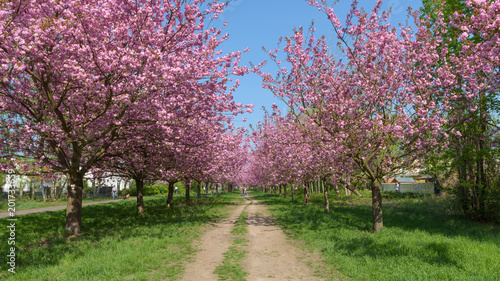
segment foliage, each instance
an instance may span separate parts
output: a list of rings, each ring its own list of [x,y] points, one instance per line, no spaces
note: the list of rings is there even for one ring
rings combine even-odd
[[[499,135],[500,125],[498,118],[500,111],[500,99],[498,94],[500,90],[496,75],[480,69],[474,75],[476,79],[485,81],[477,96],[473,99],[459,98],[453,104],[453,108],[448,111],[451,122],[444,128],[453,128],[459,131],[460,135],[452,135],[448,138],[449,146],[441,149],[439,155],[431,155],[426,163],[427,171],[435,176],[437,183],[458,197],[461,207],[457,209],[459,213],[477,220],[500,220],[498,209],[500,202],[500,185],[498,184],[500,167]],[[484,41],[492,40],[481,28],[468,29],[460,28],[456,23],[457,13],[463,17],[473,19],[478,17],[478,7],[465,0],[451,0],[447,1],[425,0],[422,9],[423,13],[421,18],[431,17],[430,28],[439,29],[439,27],[433,27],[432,23],[442,21],[448,24],[447,31],[442,36],[444,40],[439,49],[446,49],[446,55],[441,58],[439,64],[445,64],[452,57],[459,54],[465,45],[472,41],[478,44],[491,44]],[[493,19],[500,17],[492,2],[490,8],[481,11]],[[459,75],[457,79],[467,80],[467,78]],[[462,36],[464,31],[469,33],[467,37]],[[457,88],[456,92],[461,92],[462,88]],[[459,122],[464,118],[466,122]],[[487,22],[491,19],[483,19]]]

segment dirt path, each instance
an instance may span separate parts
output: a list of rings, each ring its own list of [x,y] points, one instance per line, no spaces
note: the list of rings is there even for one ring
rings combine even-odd
[[[67,205],[65,203],[64,205],[60,205],[52,206],[37,208],[33,209],[19,210],[15,212],[15,216],[19,216],[28,214],[39,213],[43,212],[56,211],[66,209]],[[115,202],[119,201],[124,199],[118,199],[112,200],[113,199],[109,200],[97,201],[83,203],[82,206],[86,206],[91,205],[104,203]],[[8,211],[4,211],[0,213],[0,219],[3,218],[9,217],[9,213]],[[136,198],[132,197],[127,200],[135,200]]]
[[[227,219],[215,224],[202,238],[200,246],[201,250],[196,255],[193,263],[187,265],[186,271],[182,280],[188,281],[209,280],[217,280],[217,276],[213,272],[218,265],[223,261],[223,255],[228,249],[233,238],[230,232],[235,222],[245,207],[248,214],[247,223],[249,233],[245,236],[249,241],[246,248],[248,252],[242,262],[244,270],[249,273],[247,280],[324,280],[314,275],[314,271],[307,264],[311,258],[317,262],[317,257],[312,257],[311,253],[294,247],[279,228],[275,226],[266,209],[265,205],[260,204],[249,197],[245,204],[238,206]]]
[[[201,281],[218,280],[216,275],[213,273],[217,266],[222,262],[224,258],[223,254],[227,251],[232,242],[233,238],[230,233],[236,221],[243,210],[252,201],[246,200],[244,204],[238,206],[232,211],[228,218],[222,220],[212,225],[212,229],[203,235],[199,247],[200,251],[198,251],[194,259],[194,262],[187,265],[185,273],[182,280],[189,281]]]

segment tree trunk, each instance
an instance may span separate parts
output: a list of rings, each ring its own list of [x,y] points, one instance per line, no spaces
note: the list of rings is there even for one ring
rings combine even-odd
[[[349,184],[348,186],[349,190],[353,192],[355,194],[360,197],[362,197],[362,194],[354,187],[353,189]]]
[[[346,196],[350,196],[351,194],[350,188],[349,190],[345,185],[344,190]]]
[[[191,199],[190,198],[191,181],[192,180],[186,179],[185,182],[185,192],[186,204],[190,204]]]
[[[144,210],[143,193],[144,183],[144,179],[140,177],[134,178],[135,182],[136,180],[137,199],[137,211],[140,215],[144,216]]]
[[[304,205],[308,205],[309,199],[309,186],[308,184],[304,184]]]
[[[167,208],[169,208],[173,206],[173,200],[174,188],[174,184],[176,183],[169,181],[168,193],[167,200]]]
[[[50,193],[51,202],[55,201],[56,189],[56,183],[55,179],[54,179],[51,186]]]
[[[42,195],[42,199],[45,203],[46,197],[46,190],[44,184],[43,186],[44,182],[45,181],[41,180],[41,185]],[[68,199],[69,197],[69,190],[68,192]]]
[[[376,232],[380,231],[383,227],[382,201],[381,188],[381,184],[379,180],[380,179],[373,179],[371,188],[372,190],[372,200],[373,222],[373,228],[374,232]]]
[[[291,200],[294,201],[294,194],[295,186],[293,183],[291,186]]]
[[[476,165],[476,182],[477,210],[478,220],[483,220],[486,214],[485,207],[485,202],[486,190],[488,187],[488,183],[486,179],[485,170],[485,139],[487,139],[486,132],[487,131],[486,122],[487,122],[484,117],[484,104],[483,99],[481,94],[480,110],[479,113],[480,131],[480,135],[478,139],[477,147],[478,149]]]
[[[121,190],[121,184],[123,180],[121,179],[123,178],[118,178],[116,181],[117,193],[117,197],[118,199],[118,195]]]
[[[283,187],[284,193],[283,194],[285,199],[287,195],[287,184],[284,184]]]
[[[94,178],[93,189],[94,190],[93,194],[93,198],[97,198],[98,197],[99,187],[99,182],[97,178]]]
[[[197,198],[200,199],[201,197],[201,184],[202,184],[201,182],[197,182]]]
[[[68,189],[68,198],[66,214],[66,220],[65,231],[68,231],[74,234],[80,233],[82,224],[81,221],[82,210],[83,190],[83,174],[79,172],[72,172],[67,175],[70,185]]]
[[[23,194],[23,188],[24,182],[20,180],[19,181],[19,198],[22,198]],[[21,178],[22,177],[18,178],[21,179]]]
[[[322,189],[324,194],[324,211],[325,213],[329,213],[329,203],[328,192],[328,188],[325,188],[324,184],[324,180],[321,180]]]
[[[459,184],[458,188],[459,194],[458,192],[460,202],[461,204],[462,210],[464,214],[468,214],[469,212],[469,205],[468,194],[466,186],[467,178],[467,171],[466,167],[467,165],[467,161],[463,161],[465,160],[462,152],[461,141],[459,141],[456,147],[457,154],[457,158],[461,162],[465,162],[463,163],[459,163],[462,165],[457,165],[458,173]]]
[[[30,183],[30,199],[33,200],[35,199],[35,190],[33,182],[33,180],[31,180]]]

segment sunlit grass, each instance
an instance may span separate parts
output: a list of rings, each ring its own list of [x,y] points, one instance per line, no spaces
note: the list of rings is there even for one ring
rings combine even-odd
[[[429,196],[405,194],[384,194],[384,229],[377,233],[372,233],[372,220],[371,199],[368,192],[360,198],[352,194],[350,197],[334,195],[330,205],[330,214],[324,214],[320,195],[313,195],[309,206],[303,206],[300,197],[293,203],[289,198],[284,199],[274,195],[253,192],[252,196],[270,206],[271,214],[277,219],[277,223],[291,236],[304,242],[309,249],[320,252],[325,263],[350,280],[499,280],[500,272],[500,229],[498,225],[476,223],[448,215],[445,207],[447,201]]]
[[[11,280],[170,280],[179,279],[184,269],[184,265],[195,251],[191,245],[192,241],[201,235],[203,226],[208,222],[217,220],[227,215],[224,206],[232,203],[237,194],[228,193],[221,196],[196,200],[190,207],[182,203],[184,198],[176,195],[174,203],[178,205],[167,210],[165,196],[145,198],[145,218],[136,214],[136,200],[125,200],[83,207],[82,235],[69,236],[64,233],[65,211],[59,211],[19,216],[16,225],[16,274],[7,273],[6,257],[10,247],[7,243],[7,221],[3,218],[0,233],[1,240],[6,242],[0,244],[1,277]]]

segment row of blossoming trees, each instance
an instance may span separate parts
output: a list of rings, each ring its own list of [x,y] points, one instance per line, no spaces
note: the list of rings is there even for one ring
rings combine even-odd
[[[307,204],[307,182],[326,178],[334,182],[349,180],[358,171],[371,183],[374,232],[383,228],[381,185],[382,177],[404,168],[419,167],[430,152],[437,152],[436,148],[446,148],[450,138],[462,134],[454,127],[468,120],[468,116],[457,113],[457,102],[466,103],[472,112],[478,109],[477,96],[499,91],[500,44],[500,3],[496,1],[465,1],[471,12],[468,17],[454,12],[449,20],[443,20],[443,14],[438,10],[432,20],[415,12],[412,15],[416,29],[409,26],[392,27],[387,21],[390,13],[380,12],[381,0],[369,13],[359,9],[355,1],[344,25],[340,22],[333,9],[324,1],[307,1],[326,14],[336,34],[343,56],[335,57],[324,37],[316,38],[312,26],[305,35],[303,28],[294,31],[294,35],[282,38],[283,49],[270,50],[269,56],[279,69],[275,76],[263,71],[264,63],[253,69],[263,77],[263,86],[287,103],[289,109],[284,118],[273,105],[273,111],[254,133],[255,148],[250,169],[249,183],[262,186],[282,186],[290,183],[304,185]],[[460,41],[461,50],[451,53],[446,44],[453,37]],[[455,36],[449,36],[448,32],[456,32]],[[486,186],[478,184],[484,191]],[[325,199],[325,212],[328,203]]]
[[[65,229],[76,234],[81,231],[82,194],[84,174],[98,169],[135,179],[138,191],[137,209],[143,213],[142,188],[145,180],[229,182],[246,158],[242,147],[243,133],[229,125],[233,116],[251,108],[232,101],[232,93],[238,81],[230,89],[231,75],[243,75],[248,69],[239,66],[240,52],[224,54],[217,49],[227,37],[219,29],[207,26],[207,21],[218,17],[226,4],[202,0],[101,0],[93,1],[16,0],[0,2],[0,71],[1,155],[3,159],[17,159],[2,162],[2,169],[16,168],[17,173],[33,174],[38,172],[63,173],[69,181],[67,210]]]

